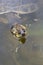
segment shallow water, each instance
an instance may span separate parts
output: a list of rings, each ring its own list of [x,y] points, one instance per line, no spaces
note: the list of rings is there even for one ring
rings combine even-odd
[[[20,19],[16,18],[14,14],[15,13],[11,13],[0,15],[0,65],[43,65],[43,9],[42,11],[43,7],[42,6],[43,4],[41,4],[43,2],[42,0],[41,1],[41,2],[40,4],[40,0],[39,1],[40,7],[38,11],[34,13],[27,15],[22,15],[24,16],[20,15],[22,18]],[[28,24],[28,28],[29,28],[29,24],[31,24],[29,34],[30,32],[30,34],[27,39],[24,45],[22,45],[20,49],[19,49],[17,53],[15,51],[16,47],[19,45],[19,41],[14,38],[10,32],[10,28],[11,24],[15,23],[15,20],[17,22],[26,25],[24,24]],[[36,18],[39,20],[35,22],[33,19],[34,19]]]

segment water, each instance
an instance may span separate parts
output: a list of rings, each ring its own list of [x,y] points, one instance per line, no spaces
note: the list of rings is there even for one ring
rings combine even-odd
[[[39,1],[41,0],[39,0],[38,4],[40,4],[39,7],[40,7],[38,11],[34,13],[26,15],[22,15],[24,16],[20,15],[22,18],[20,19],[16,18],[14,14],[15,13],[11,13],[5,14],[0,15],[0,65],[43,65],[43,0]],[[30,35],[27,39],[24,45],[22,45],[20,49],[19,49],[17,54],[15,51],[16,47],[19,45],[19,41],[13,37],[11,33],[10,32],[10,26],[12,23],[13,21],[13,24],[16,20],[17,22],[26,25],[24,24],[29,24],[27,25],[31,24],[29,34],[30,32]],[[38,21],[34,21],[35,18],[39,20]]]
[[[0,0],[0,14],[11,12],[14,12],[22,14],[26,14],[36,11],[38,9],[37,2],[33,2],[37,0],[32,0],[34,1],[30,0],[24,0],[26,1],[22,0],[1,0],[3,1]]]

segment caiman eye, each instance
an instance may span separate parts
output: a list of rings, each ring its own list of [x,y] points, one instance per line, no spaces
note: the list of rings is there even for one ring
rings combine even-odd
[[[22,30],[25,32],[25,30],[23,28]]]

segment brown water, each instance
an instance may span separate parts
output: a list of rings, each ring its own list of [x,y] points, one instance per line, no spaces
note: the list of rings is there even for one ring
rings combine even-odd
[[[23,15],[21,19],[17,19],[17,18],[13,16],[15,15],[11,16],[8,15],[9,14],[4,15],[6,14],[0,15],[0,65],[43,65],[43,9],[42,11],[43,7],[42,6],[43,4],[41,4],[42,3],[43,1],[41,0],[42,2],[41,3],[40,2],[39,0],[40,5],[40,10],[39,8],[38,12],[34,13],[30,15],[30,14],[26,16],[27,15]],[[16,47],[19,45],[19,41],[18,41],[14,38],[10,32],[10,26],[9,28],[10,23],[7,23],[6,25],[6,22],[10,21],[11,22],[13,19],[13,23],[15,21],[19,22],[18,21],[21,23],[22,20],[22,24],[25,24],[23,25],[28,24],[29,25],[31,23],[30,31],[29,32],[30,34],[27,39],[24,45],[22,45],[20,49],[19,49],[17,53],[15,51]],[[34,17],[38,18],[38,21],[36,22],[33,21],[33,18],[36,18]],[[7,15],[8,16],[9,16],[9,20],[8,19]],[[10,13],[11,15],[14,13]]]

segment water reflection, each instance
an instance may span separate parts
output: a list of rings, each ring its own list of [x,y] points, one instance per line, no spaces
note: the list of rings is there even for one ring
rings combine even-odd
[[[36,22],[34,22],[34,19],[37,18],[38,15],[39,15],[39,13],[36,14],[35,12],[34,14],[24,15],[22,16],[22,15],[20,15],[21,16],[21,19],[19,19],[15,17],[14,13],[11,14],[11,19],[9,15],[11,13],[5,14],[8,15],[8,17],[4,15],[0,15],[0,59],[1,61],[0,61],[0,64],[2,64],[2,65],[43,65],[43,19],[39,19],[39,21]],[[12,22],[12,24],[15,23],[17,21],[18,23],[20,22],[20,23],[25,25],[25,24],[28,24],[28,25],[31,24],[31,27],[30,27],[31,31],[30,31],[30,36],[29,35],[27,39],[25,44],[22,44],[22,46],[20,48],[18,52],[18,53],[15,53],[15,50],[18,45],[20,44],[19,41],[14,38],[13,37],[10,32],[9,29],[10,30],[10,27],[8,27],[10,24],[9,22]],[[6,22],[6,20],[8,21],[8,24],[3,23]],[[2,20],[3,18],[6,19],[6,20],[4,20],[4,22],[3,22],[3,20]],[[12,14],[13,14],[13,17],[12,17]],[[23,39],[23,42],[25,42]],[[29,29],[29,26],[28,26]],[[6,59],[4,60],[4,59]],[[26,16],[27,16],[27,17]],[[40,17],[40,16],[39,16]],[[13,22],[12,21],[13,21]],[[21,40],[21,39],[20,39]],[[5,62],[6,61],[6,62]]]
[[[0,33],[1,34],[0,37],[1,38],[0,41],[1,42],[0,45],[1,45],[1,47],[5,47],[5,49],[2,48],[0,48],[3,49],[6,55],[8,53],[8,59],[11,59],[10,64],[13,58],[13,61],[15,61],[15,63],[14,62],[12,62],[14,64],[16,63],[16,65],[21,64],[21,65],[24,65],[24,64],[27,65],[27,63],[30,64],[31,61],[31,64],[32,64],[32,62],[35,60],[32,61],[31,56],[34,58],[37,56],[37,53],[36,54],[35,53],[33,53],[33,49],[38,49],[38,47],[35,47],[34,45],[32,46],[32,41],[35,41],[33,40],[34,37],[32,36],[31,37],[27,37],[27,39],[24,38],[19,39],[19,41],[14,38],[13,38],[13,36],[10,34],[10,27],[6,27],[14,23],[17,21],[19,23],[20,22],[20,23],[25,25],[25,24],[28,24],[29,25],[31,23],[32,24],[32,22],[33,22],[33,24],[36,23],[31,20],[31,16],[30,15],[26,15],[25,16],[23,15],[23,16],[21,16],[22,18],[21,19],[16,18],[15,15],[12,17],[13,13],[11,13],[11,16],[9,16],[10,13],[6,15],[8,15],[8,17],[6,17],[6,20],[8,19],[8,24],[6,24],[3,22],[3,20],[1,20],[2,21],[2,24],[0,23],[1,28],[0,29],[1,30]],[[20,46],[20,48],[17,53],[15,53],[15,50],[17,46],[20,44],[20,42],[22,42],[23,43],[22,46]],[[9,57],[10,54],[11,58]],[[1,17],[5,19],[4,17]],[[1,58],[2,58],[2,55],[1,55]],[[6,62],[9,60],[6,60]],[[34,17],[32,19],[34,19]],[[30,28],[32,28],[32,26]],[[37,50],[35,50],[36,52]],[[6,53],[6,51],[8,52]],[[33,56],[33,54],[35,55]],[[33,27],[34,27],[34,24]],[[4,61],[5,62],[4,60],[2,62]],[[26,16],[28,16],[26,17]],[[25,17],[23,18],[23,17]],[[6,21],[4,20],[6,22]],[[12,22],[12,21],[14,21]],[[29,28],[29,26],[28,27]],[[2,40],[4,40],[2,41]],[[19,41],[21,41],[19,42]],[[3,43],[3,42],[5,42]],[[3,15],[2,15],[3,16]],[[33,15],[32,15],[33,16]],[[29,17],[30,17],[30,18]],[[28,19],[29,18],[29,19]],[[10,23],[9,23],[10,22]],[[4,25],[3,25],[4,24]],[[37,41],[37,40],[36,40]],[[25,42],[26,42],[26,43]],[[24,44],[25,43],[25,44]],[[12,49],[12,50],[11,50]],[[3,52],[3,51],[2,52]],[[12,52],[13,51],[13,52]],[[6,59],[6,58],[5,58]],[[6,64],[6,63],[5,64]],[[11,64],[10,65],[11,65]]]
[[[24,37],[22,38],[20,38],[19,40],[23,45],[26,41],[26,38]]]

